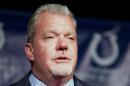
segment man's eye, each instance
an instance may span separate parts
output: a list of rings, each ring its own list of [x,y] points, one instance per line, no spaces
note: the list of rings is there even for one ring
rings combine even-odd
[[[48,36],[45,38],[50,39],[54,38],[54,36]]]
[[[69,40],[75,40],[75,38],[73,37],[68,37]]]

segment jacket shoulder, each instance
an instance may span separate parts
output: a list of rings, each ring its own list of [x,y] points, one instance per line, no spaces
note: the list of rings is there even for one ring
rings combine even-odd
[[[29,80],[30,72],[28,73],[20,80],[8,86],[31,86]]]
[[[74,86],[91,86],[89,84],[81,80],[76,76],[74,75],[73,79],[74,77]]]

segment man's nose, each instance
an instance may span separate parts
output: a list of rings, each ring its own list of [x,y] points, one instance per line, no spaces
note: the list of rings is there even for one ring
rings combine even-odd
[[[68,49],[67,39],[66,41],[65,37],[61,36],[57,39],[59,40],[57,42],[56,49],[59,50],[64,51]]]

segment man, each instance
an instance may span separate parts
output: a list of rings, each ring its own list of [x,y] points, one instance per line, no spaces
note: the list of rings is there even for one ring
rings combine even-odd
[[[77,61],[77,51],[78,53],[77,44],[76,24],[76,22],[72,14],[66,6],[58,4],[46,4],[37,9],[36,11],[31,18],[29,22],[28,29],[27,38],[27,42],[25,47],[25,51],[28,58],[31,64],[31,67],[32,71],[27,74],[23,79],[10,86],[89,86],[84,84],[84,83],[74,76],[74,73]]]

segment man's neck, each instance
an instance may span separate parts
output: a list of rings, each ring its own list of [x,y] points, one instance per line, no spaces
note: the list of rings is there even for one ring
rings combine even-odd
[[[65,77],[55,77],[48,82],[48,86],[65,86],[65,85],[68,81],[72,79],[73,78]]]
[[[38,75],[33,74],[37,79],[44,83],[48,86],[65,86],[65,85],[68,81],[72,79],[72,76],[58,77],[50,76],[52,77],[38,77]],[[41,75],[40,74],[40,76],[41,76]],[[48,74],[48,76],[49,76],[49,75]]]

